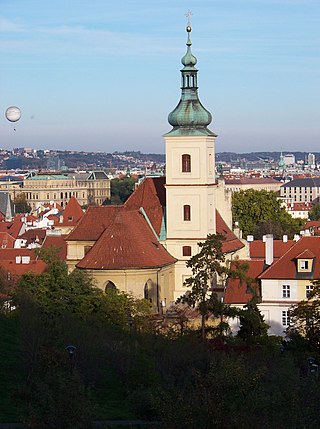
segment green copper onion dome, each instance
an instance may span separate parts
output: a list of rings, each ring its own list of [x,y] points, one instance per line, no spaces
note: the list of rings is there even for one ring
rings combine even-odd
[[[168,115],[168,122],[172,125],[173,129],[165,136],[204,135],[216,135],[206,127],[211,123],[212,119],[211,113],[204,108],[198,97],[197,74],[198,71],[195,67],[197,60],[191,51],[191,45],[192,45],[190,37],[191,27],[189,24],[186,29],[188,36],[186,46],[187,44],[187,51],[181,60],[183,67],[181,71],[182,86],[181,89],[181,98],[176,108]]]

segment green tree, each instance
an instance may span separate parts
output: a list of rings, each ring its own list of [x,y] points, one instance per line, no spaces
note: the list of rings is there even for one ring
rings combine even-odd
[[[201,335],[204,340],[207,333],[205,323],[208,316],[217,305],[217,300],[216,295],[212,290],[213,283],[217,278],[217,276],[222,277],[228,274],[229,270],[224,264],[225,256],[222,250],[222,244],[224,237],[219,234],[209,234],[206,241],[197,243],[200,248],[200,252],[189,259],[186,264],[192,270],[192,276],[185,280],[185,285],[191,289],[176,301],[181,302],[197,308],[201,315]]]
[[[13,202],[14,204],[16,214],[17,213],[30,213],[31,209],[31,207],[27,202],[25,194],[23,192],[16,195]]]
[[[237,336],[247,343],[252,344],[259,343],[260,340],[267,338],[268,334],[267,332],[269,327],[264,321],[264,317],[261,313],[257,305],[257,300],[254,296],[253,299],[246,304],[243,309],[239,311],[240,327]]]
[[[312,221],[316,221],[320,219],[320,204],[318,203],[319,204],[314,204],[309,212],[309,219]]]
[[[122,178],[116,178],[111,180],[111,199],[104,202],[104,205],[113,204],[119,205],[124,203],[131,194],[133,192],[135,184],[138,180],[131,177],[126,177]]]
[[[295,305],[290,310],[290,326],[287,331],[290,336],[297,334],[307,339],[310,346],[314,349],[320,352],[320,279],[313,282],[314,287],[307,299],[302,301]]]
[[[251,189],[243,191],[235,192],[232,197],[232,207],[233,219],[238,222],[240,228],[245,236],[253,234],[259,239],[266,233],[270,233],[274,234],[275,238],[280,238],[284,234],[291,235],[295,233],[299,233],[302,223],[300,219],[293,219],[289,213],[288,214],[277,198],[277,193],[263,190],[259,191]]]

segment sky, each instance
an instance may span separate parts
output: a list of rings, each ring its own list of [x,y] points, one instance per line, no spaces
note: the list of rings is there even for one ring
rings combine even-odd
[[[139,150],[144,153],[165,153],[163,135],[171,129],[166,118],[180,100],[180,79],[181,59],[186,50],[186,12],[191,9],[192,51],[197,58],[199,97],[202,103],[214,116],[209,128],[217,134],[216,151],[248,152],[261,151],[320,151],[320,0],[195,0],[188,2],[177,0],[0,0],[0,148],[29,147],[36,149],[99,151],[106,152]],[[21,119],[14,124],[5,119],[5,110],[12,105],[18,106],[22,113]]]

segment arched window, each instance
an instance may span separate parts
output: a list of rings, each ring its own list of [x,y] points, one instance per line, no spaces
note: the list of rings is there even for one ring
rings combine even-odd
[[[182,172],[191,172],[191,156],[188,154],[183,154],[182,157]]]
[[[115,284],[111,281],[109,280],[106,285],[105,287],[105,291],[106,293],[111,290],[115,290],[116,288]]]
[[[183,256],[191,256],[191,246],[183,246],[182,248],[182,252]]]
[[[183,208],[183,220],[186,221],[191,221],[191,206],[189,205],[184,205]]]
[[[148,300],[151,304],[152,303],[153,287],[153,282],[150,278],[145,284],[144,289],[144,299]]]

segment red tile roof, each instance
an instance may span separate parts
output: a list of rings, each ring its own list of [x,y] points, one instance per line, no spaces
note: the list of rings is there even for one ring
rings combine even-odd
[[[83,210],[82,210],[80,205],[77,200],[74,196],[72,196],[67,204],[63,213],[63,221],[60,225],[68,225],[72,226],[76,225],[83,216],[84,214]]]
[[[320,237],[316,236],[309,237],[303,237],[296,242],[282,257],[277,260],[258,277],[264,279],[296,279],[297,277],[296,259],[299,255],[303,254],[304,251],[308,251],[309,256],[312,252],[316,256],[314,262],[313,272],[311,274],[314,280],[320,277]]]
[[[47,264],[41,260],[30,260],[30,262],[26,264],[22,263],[17,264],[15,260],[6,260],[0,262],[0,266],[6,271],[15,276],[20,276],[26,273],[30,272],[39,274],[45,272],[47,267]]]
[[[265,244],[266,243],[261,240],[254,240],[253,242],[249,242],[249,248],[250,258],[253,259],[264,259],[265,257]],[[284,242],[281,240],[274,240],[273,243],[273,248],[274,258],[277,259],[279,258],[291,248],[295,243],[295,241],[291,240],[286,241],[288,242]]]
[[[305,250],[295,257],[297,259],[313,259],[315,256],[315,254],[308,249]]]
[[[155,178],[145,178],[142,182],[126,201],[124,205],[127,210],[137,210],[142,207],[145,211],[154,229],[159,237],[161,228],[162,221],[164,214],[164,209],[166,205],[165,181],[165,177],[159,177]]]
[[[129,211],[120,208],[117,212],[115,217],[96,243],[87,254],[77,265],[78,268],[91,269],[123,269],[146,268],[157,268],[175,263],[176,261],[157,240],[141,213],[136,210]]]
[[[11,235],[6,232],[0,232],[0,247],[3,248],[13,248],[14,246],[15,240]]]
[[[16,215],[14,219],[12,221],[6,222],[0,222],[0,232],[6,232],[10,234],[13,238],[17,238],[20,232],[23,225],[23,223],[21,221],[21,215]]]
[[[222,249],[224,253],[228,253],[233,252],[240,249],[244,247],[244,245],[229,228],[225,222],[222,218],[219,212],[216,209],[216,232],[224,236],[225,240],[222,245]]]
[[[25,240],[27,240],[27,243],[25,244],[29,245],[31,243],[37,242],[38,243],[41,245],[46,235],[46,230],[41,228],[33,228],[35,229],[30,229],[22,234],[22,235],[18,237]]]
[[[106,228],[108,228],[113,221],[119,211],[123,210],[123,206],[90,206],[84,215],[80,220],[73,231],[67,236],[67,240],[84,241],[97,241],[100,236]]]
[[[55,236],[53,235],[47,235],[43,243],[42,248],[47,248],[52,246],[53,247],[59,249],[58,257],[62,260],[64,261],[66,260],[67,250],[67,245],[65,240],[66,236],[66,235]]]
[[[248,302],[253,296],[253,292],[248,291],[247,285],[243,282],[242,284],[238,278],[233,279],[229,278],[226,285],[226,289],[224,298],[224,302],[230,304],[244,304]],[[239,260],[240,263],[247,264],[248,266],[247,276],[253,280],[251,285],[251,289],[255,289],[257,294],[259,294],[259,290],[258,285],[256,280],[263,270],[264,264],[264,260],[254,260],[256,261],[248,260]],[[235,269],[235,265],[231,265],[231,268]]]
[[[29,256],[31,260],[35,260],[37,258],[33,249],[18,248],[14,248],[12,249],[0,249],[0,264],[2,260],[3,261],[10,260],[15,260],[17,256]]]
[[[249,185],[257,184],[261,185],[268,184],[280,185],[278,181],[273,179],[274,178],[262,177],[244,177],[240,178],[225,178],[225,184],[228,185],[234,184]]]

